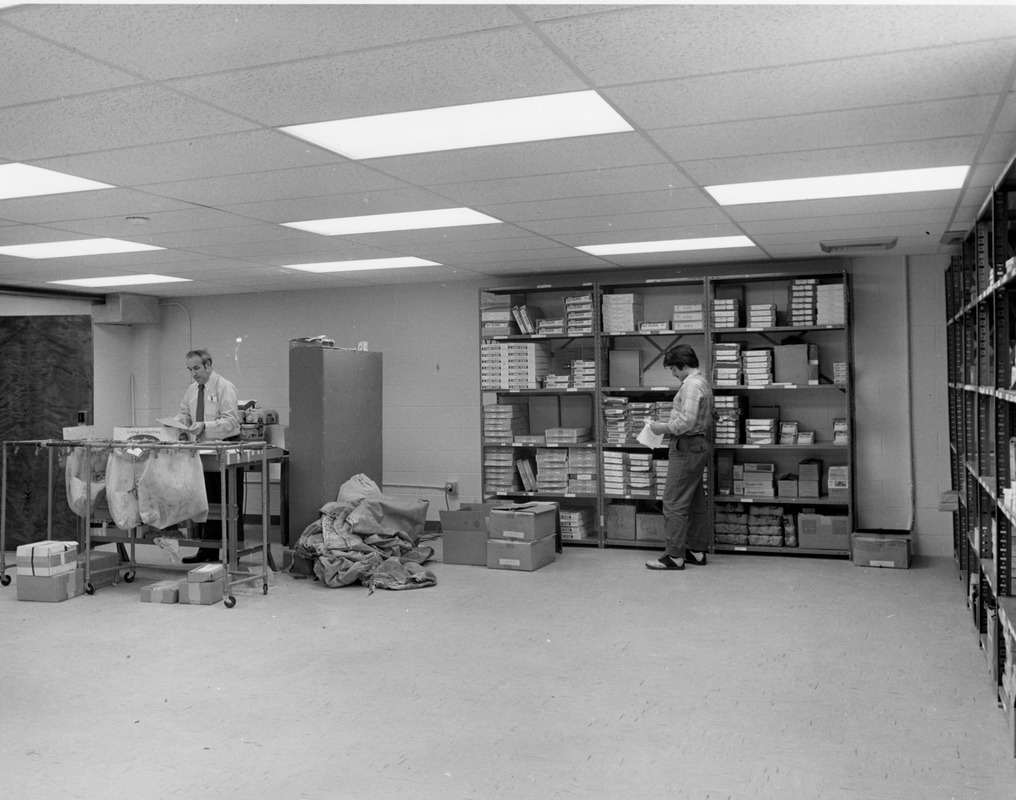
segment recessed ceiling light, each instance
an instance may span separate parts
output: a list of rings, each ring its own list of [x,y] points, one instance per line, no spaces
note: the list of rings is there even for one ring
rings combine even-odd
[[[375,232],[407,230],[502,223],[502,221],[468,208],[450,208],[436,210],[369,215],[284,223],[281,225],[324,235],[344,235]]]
[[[18,163],[0,164],[0,200],[110,188],[115,188],[111,185],[51,170]]]
[[[101,287],[127,286],[162,283],[185,282],[190,282],[190,279],[151,274],[144,274],[115,277],[87,278],[50,281],[46,283],[96,288]]]
[[[877,195],[956,189],[962,187],[969,166],[946,167],[879,172],[708,186],[704,187],[721,206]]]
[[[379,259],[359,260],[283,265],[284,269],[293,269],[317,273],[323,273],[372,270],[432,266],[442,266],[436,262],[426,260],[414,257],[394,257]]]
[[[362,159],[601,134],[633,131],[632,127],[596,92],[592,90],[478,103],[281,127],[283,131],[351,159]]]
[[[0,247],[0,255],[5,255],[33,259],[41,259],[71,257],[90,255],[101,255],[165,249],[160,247],[122,240],[106,238],[62,241]]]
[[[693,239],[637,242],[582,246],[576,248],[593,255],[611,255],[687,251],[732,248],[755,247],[754,243],[746,236],[728,236]]]

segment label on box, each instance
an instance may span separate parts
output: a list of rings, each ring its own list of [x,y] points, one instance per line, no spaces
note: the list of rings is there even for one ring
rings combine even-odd
[[[510,566],[517,567],[521,566],[521,561],[518,559],[512,559],[500,558],[498,562],[500,566]]]

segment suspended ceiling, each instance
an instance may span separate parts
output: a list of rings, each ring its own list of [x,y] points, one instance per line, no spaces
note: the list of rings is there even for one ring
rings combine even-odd
[[[956,253],[942,238],[969,229],[992,186],[1016,153],[1016,9],[1010,6],[454,5],[23,5],[0,9],[0,161],[34,165],[114,185],[100,191],[0,200],[0,246],[107,236],[166,248],[151,252],[41,260],[0,256],[0,285],[25,290],[52,289],[51,280],[156,273],[193,281],[141,287],[140,292],[161,297],[510,277],[708,263],[770,263],[822,257],[819,241],[896,238],[892,256]],[[632,132],[353,161],[280,132],[280,126],[592,89],[632,124]],[[720,207],[702,187],[713,184],[970,164],[961,190]],[[286,221],[461,207],[492,215],[504,224],[325,237],[281,226]],[[750,237],[755,248],[598,257],[574,249],[581,245],[739,235]],[[300,272],[285,265],[414,255],[442,266],[328,275]]]

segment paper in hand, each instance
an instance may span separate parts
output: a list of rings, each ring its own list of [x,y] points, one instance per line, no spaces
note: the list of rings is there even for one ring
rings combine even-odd
[[[663,434],[657,434],[652,432],[650,421],[647,420],[642,430],[637,437],[638,442],[650,448],[658,448],[662,446],[663,440]]]

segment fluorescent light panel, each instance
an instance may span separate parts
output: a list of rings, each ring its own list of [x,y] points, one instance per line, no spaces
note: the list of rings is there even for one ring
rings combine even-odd
[[[123,286],[129,286],[149,284],[183,282],[190,282],[190,279],[152,274],[144,274],[115,277],[87,278],[50,281],[46,283],[93,288]]]
[[[165,249],[160,247],[111,238],[94,238],[89,239],[29,244],[0,247],[0,255],[5,255],[33,259],[44,259],[136,252]]]
[[[111,185],[51,170],[18,163],[0,164],[0,200],[112,188]]]
[[[391,258],[342,261],[284,265],[283,268],[299,270],[316,273],[327,273],[357,271],[434,266],[442,266],[438,263],[414,257],[395,257]]]
[[[721,206],[879,195],[944,190],[962,188],[969,166],[946,167],[866,173],[709,186],[705,188]]]
[[[704,250],[730,248],[755,247],[754,243],[746,236],[728,236],[693,239],[652,241],[583,246],[576,248],[592,255],[613,255]]]
[[[351,159],[362,159],[601,134],[633,131],[632,127],[594,91],[576,92],[478,103],[282,127],[283,131]]]
[[[410,230],[473,225],[498,224],[502,221],[468,208],[451,208],[434,210],[370,215],[281,223],[285,226],[323,235],[346,235],[390,231]]]

